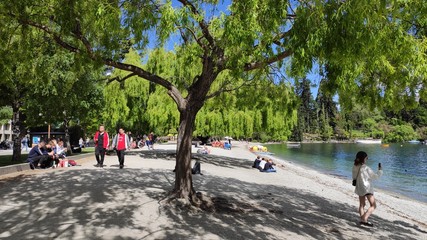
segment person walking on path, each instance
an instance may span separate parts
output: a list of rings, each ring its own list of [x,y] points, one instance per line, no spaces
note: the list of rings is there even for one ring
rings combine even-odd
[[[83,138],[80,138],[79,140],[79,144],[80,148],[84,148],[84,142]]]
[[[28,144],[29,140],[27,136],[24,136],[24,137],[21,142],[22,144],[22,151],[24,148],[27,153],[28,151]]]
[[[97,162],[97,167],[103,167],[104,160],[106,151],[109,145],[109,138],[108,134],[105,130],[104,124],[99,126],[99,131],[96,132],[94,137],[95,149],[95,155]]]
[[[369,216],[372,214],[376,207],[373,188],[371,181],[379,178],[383,173],[381,166],[381,163],[379,163],[377,172],[374,172],[371,168],[366,165],[367,159],[368,161],[368,156],[366,152],[361,151],[356,154],[356,157],[352,171],[352,176],[356,181],[355,193],[359,196],[359,207],[358,211],[360,216],[360,224],[366,226],[373,227],[372,223],[368,221]],[[365,211],[365,207],[366,198],[371,206]]]
[[[121,170],[124,166],[124,157],[125,151],[129,149],[130,147],[130,140],[128,135],[126,134],[125,133],[123,128],[121,128],[120,127],[119,132],[113,139],[112,146],[116,151],[118,158],[120,168]]]

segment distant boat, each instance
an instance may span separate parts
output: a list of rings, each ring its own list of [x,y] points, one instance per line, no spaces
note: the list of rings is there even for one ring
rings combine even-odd
[[[381,146],[385,148],[389,147],[391,145],[387,144],[382,144]]]
[[[380,139],[359,139],[361,140],[356,140],[356,143],[365,144],[381,144],[382,142],[382,140]]]
[[[301,147],[301,143],[297,142],[288,142],[287,144],[287,148],[300,148]]]
[[[416,140],[410,140],[412,141],[408,141],[408,143],[413,144],[420,144],[420,141]]]
[[[256,154],[261,155],[274,155],[274,153],[270,152],[256,152]]]

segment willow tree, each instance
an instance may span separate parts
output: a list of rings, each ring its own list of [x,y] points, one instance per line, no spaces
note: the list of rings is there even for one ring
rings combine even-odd
[[[326,69],[331,89],[336,89],[343,99],[363,95],[374,104],[382,103],[399,106],[402,98],[410,100],[415,99],[416,92],[424,94],[426,64],[424,39],[413,33],[414,25],[425,26],[425,3],[421,1],[366,0],[354,1],[331,0],[327,1],[315,0],[270,0],[230,1],[230,4],[216,0],[74,0],[46,0],[41,2],[29,0],[14,1],[8,0],[0,2],[0,13],[9,19],[42,31],[65,49],[78,55],[84,60],[96,62],[127,71],[128,75],[118,80],[122,81],[133,76],[145,79],[166,89],[176,105],[180,115],[176,163],[177,169],[173,196],[195,201],[195,191],[192,184],[191,165],[191,139],[196,116],[208,98],[230,90],[231,79],[222,82],[221,88],[211,89],[220,74],[228,72],[233,76],[250,79],[250,75],[262,73],[268,74],[273,68],[300,76],[311,69],[316,62]],[[189,66],[197,66],[198,72],[179,71],[179,77],[169,78],[138,66],[122,62],[120,56],[123,51],[122,46],[131,39],[136,48],[141,50],[148,46],[162,47],[174,42],[178,52],[192,53],[183,61]]]

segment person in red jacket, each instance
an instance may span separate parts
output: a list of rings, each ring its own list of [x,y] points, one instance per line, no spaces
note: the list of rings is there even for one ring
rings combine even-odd
[[[130,147],[130,141],[129,137],[125,132],[123,128],[121,128],[120,127],[119,132],[113,139],[112,147],[115,149],[118,157],[120,169],[122,169],[124,166],[124,158],[125,150],[128,150]]]
[[[94,137],[95,149],[95,154],[97,162],[97,167],[103,167],[104,159],[106,151],[109,145],[109,138],[108,134],[105,130],[104,124],[99,126],[99,131],[96,132]]]

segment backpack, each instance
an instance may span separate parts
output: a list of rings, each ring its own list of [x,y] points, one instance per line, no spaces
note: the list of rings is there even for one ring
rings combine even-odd
[[[76,161],[72,160],[68,160],[68,164],[71,166],[76,166],[77,165]]]
[[[199,161],[196,161],[196,162],[193,167],[192,170],[192,174],[201,174],[201,165]]]

